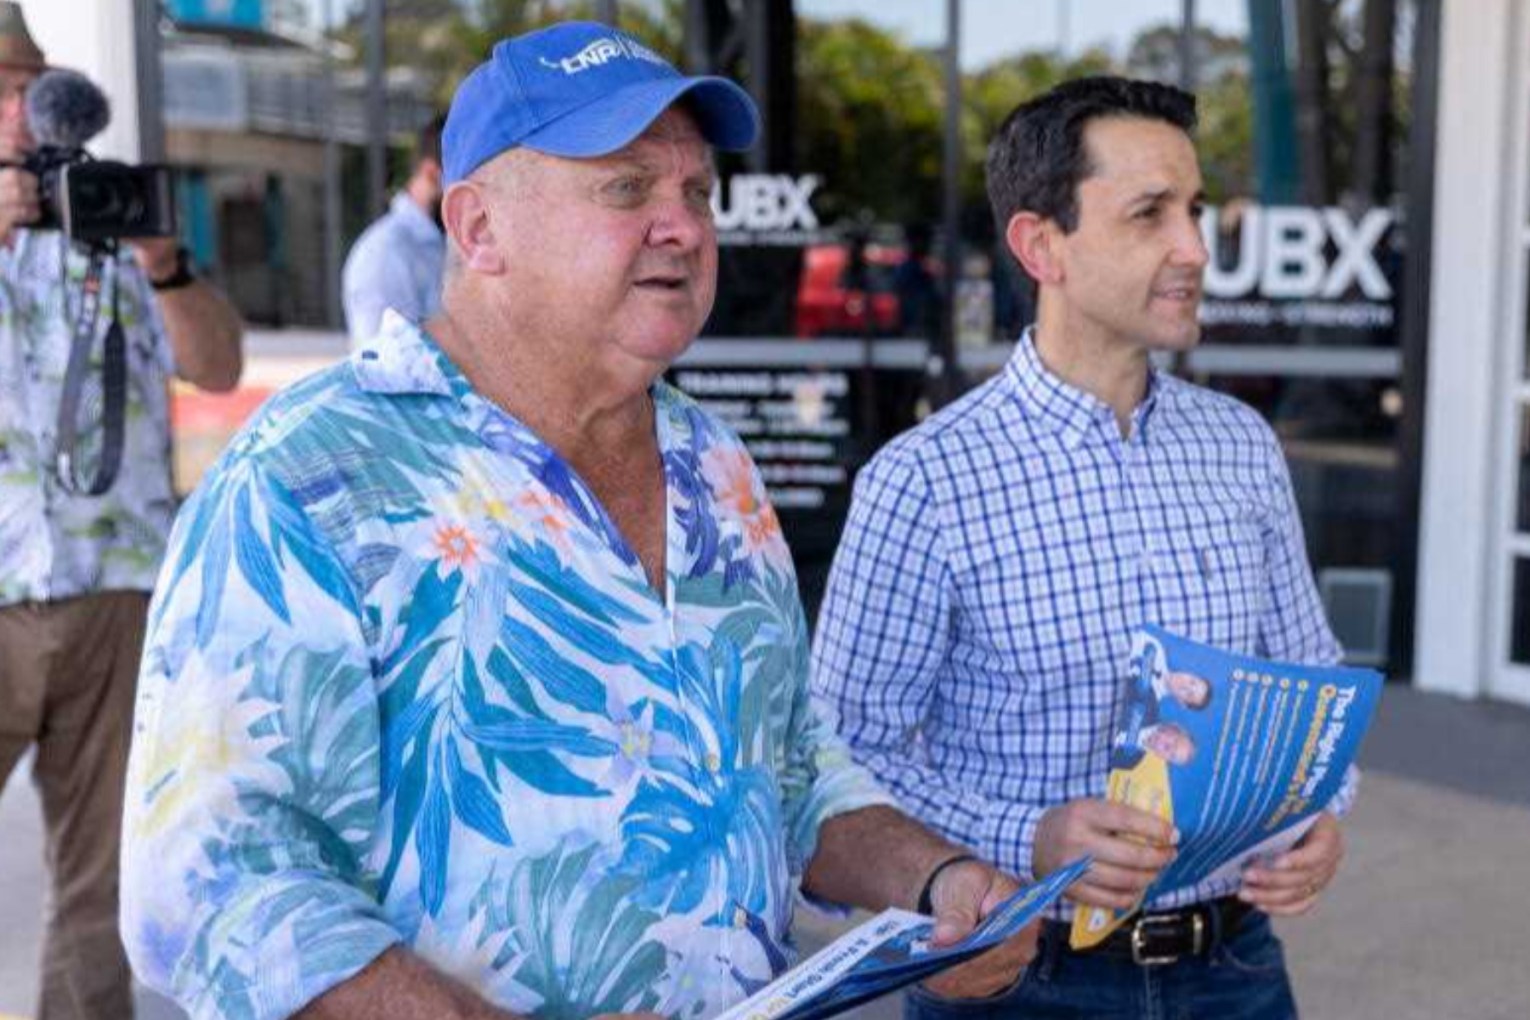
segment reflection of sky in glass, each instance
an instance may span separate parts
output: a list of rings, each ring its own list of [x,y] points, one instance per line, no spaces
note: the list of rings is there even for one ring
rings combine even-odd
[[[264,0],[264,19],[266,29],[287,38],[311,44],[317,43],[325,30],[327,17],[337,24],[342,22],[354,12],[356,18],[361,16],[364,7],[358,0]]]
[[[1167,22],[1178,24],[1182,9],[1181,0],[963,0],[962,62],[965,67],[979,67],[1016,52],[1064,47],[1070,54],[1101,45],[1121,57],[1133,38],[1144,29]],[[908,43],[921,46],[939,45],[945,37],[945,0],[797,0],[798,15],[822,19],[857,17],[897,30]],[[1247,0],[1196,0],[1197,22],[1220,33],[1240,35],[1247,30]]]
[[[360,20],[365,16],[366,0],[263,0],[266,28],[276,32],[301,38],[322,28],[327,14],[337,25]],[[600,6],[598,0],[543,0],[529,5],[532,15],[548,14],[566,17],[596,17]],[[642,10],[652,15],[660,15],[665,7],[664,0],[618,0],[618,6]],[[478,0],[448,0],[453,5],[475,16],[481,6]],[[210,8],[237,0],[183,0],[189,3],[198,3]],[[386,13],[395,13],[391,5]]]
[[[1073,55],[1091,48],[1104,48],[1117,58],[1124,55],[1133,38],[1144,29],[1167,23],[1178,24],[1183,0],[963,0],[962,66],[973,69],[1017,52],[1061,48]],[[896,31],[908,44],[938,47],[945,38],[946,0],[796,0],[798,16],[827,20],[857,17]],[[327,10],[337,23],[362,15],[364,0],[263,0],[269,29],[299,38],[310,37],[322,27]],[[1222,34],[1241,35],[1247,30],[1247,0],[1195,0],[1197,22]],[[619,0],[619,5],[655,16],[665,10],[663,0]],[[1409,4],[1403,4],[1399,21],[1403,34],[1411,27]],[[460,5],[471,8],[473,0],[458,0]],[[228,0],[201,0],[212,5]],[[552,3],[548,7],[577,5]]]
[[[338,21],[345,13],[350,5],[350,0],[265,0],[265,13],[267,28],[281,34],[297,37],[307,37],[322,29],[327,7]]]

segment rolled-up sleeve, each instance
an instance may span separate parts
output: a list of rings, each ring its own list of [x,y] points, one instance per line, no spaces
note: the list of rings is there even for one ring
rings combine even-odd
[[[284,1018],[352,976],[401,938],[380,909],[376,879],[362,864],[377,832],[379,795],[378,705],[356,597],[342,564],[288,491],[250,462],[234,458],[212,475],[179,517],[153,603],[141,677],[127,793],[122,880],[122,934],[138,978],[178,1002],[193,1017]]]
[[[801,620],[799,607],[799,620],[794,645],[786,745],[786,766],[779,775],[791,868],[800,879],[817,848],[819,832],[824,823],[838,815],[873,805],[895,806],[896,802],[865,768],[855,762],[847,746],[836,734],[831,708],[810,696],[808,680],[809,652],[805,622]]]

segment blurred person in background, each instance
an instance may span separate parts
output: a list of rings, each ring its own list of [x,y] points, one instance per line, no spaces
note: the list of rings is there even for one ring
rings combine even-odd
[[[131,1016],[130,975],[117,929],[119,831],[134,689],[148,600],[173,514],[167,381],[174,375],[208,390],[231,390],[241,374],[241,320],[226,300],[190,270],[185,251],[170,237],[132,242],[131,254],[109,259],[100,283],[108,295],[115,289],[125,336],[127,375],[120,469],[107,491],[89,496],[55,468],[61,398],[87,259],[59,230],[30,229],[41,214],[37,177],[20,164],[35,148],[24,105],[27,88],[47,67],[16,2],[0,2],[0,265],[0,787],[29,748],[37,751],[31,772],[44,809],[49,873],[40,1016],[52,1020],[119,1018]],[[81,427],[81,450],[102,449],[100,413]]]
[[[941,309],[939,287],[929,265],[933,231],[927,223],[911,223],[905,230],[906,251],[893,273],[893,286],[898,299],[899,335],[933,341],[939,333]]]
[[[445,116],[436,116],[420,130],[416,142],[412,171],[402,190],[392,199],[389,211],[369,226],[354,243],[343,268],[342,287],[346,329],[354,346],[377,337],[385,310],[390,308],[417,325],[436,313],[440,304],[446,241],[441,222],[442,182],[441,137]]]

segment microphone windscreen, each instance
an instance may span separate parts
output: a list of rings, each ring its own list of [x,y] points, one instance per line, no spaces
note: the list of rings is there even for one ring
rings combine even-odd
[[[110,118],[110,104],[102,90],[81,73],[55,68],[43,73],[27,89],[25,105],[30,131],[39,144],[77,150],[106,127]]]

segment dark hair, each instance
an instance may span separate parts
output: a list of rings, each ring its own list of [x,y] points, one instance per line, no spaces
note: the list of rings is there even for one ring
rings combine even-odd
[[[1170,85],[1102,75],[1068,81],[1017,107],[1006,119],[989,146],[986,162],[988,196],[1001,238],[1013,216],[1024,210],[1055,221],[1066,233],[1076,229],[1078,220],[1077,188],[1094,171],[1083,142],[1084,129],[1091,120],[1111,117],[1138,118],[1165,122],[1192,135],[1197,121],[1195,96]]]
[[[445,114],[438,114],[419,129],[416,139],[414,161],[416,167],[428,159],[440,164],[442,160],[442,152],[441,139],[446,119]]]

